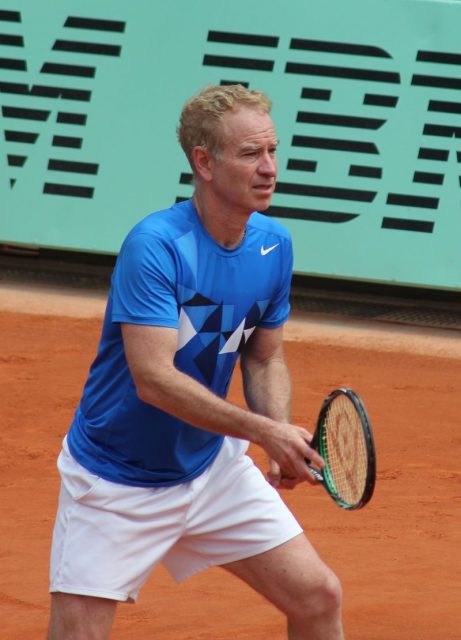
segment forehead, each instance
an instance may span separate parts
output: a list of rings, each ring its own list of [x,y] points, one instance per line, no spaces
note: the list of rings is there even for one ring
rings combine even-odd
[[[222,141],[224,146],[236,148],[247,145],[273,144],[277,142],[277,137],[274,125],[270,115],[259,110],[243,107],[235,111],[229,111],[224,114],[222,118],[222,129],[223,137]]]

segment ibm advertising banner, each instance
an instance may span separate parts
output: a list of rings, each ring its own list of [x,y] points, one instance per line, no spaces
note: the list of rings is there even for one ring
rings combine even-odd
[[[273,115],[280,139],[278,187],[268,214],[278,218],[293,232],[296,272],[310,275],[461,290],[461,2],[412,0],[288,0],[185,1],[123,0],[0,0],[0,100],[1,104],[0,183],[0,243],[116,254],[129,227],[146,214],[192,194],[190,169],[175,138],[179,112],[186,99],[205,84],[238,82],[266,91],[274,102]]]

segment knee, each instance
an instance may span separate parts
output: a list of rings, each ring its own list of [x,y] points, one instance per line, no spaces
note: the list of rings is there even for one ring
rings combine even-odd
[[[315,584],[310,584],[304,591],[302,599],[302,603],[298,603],[298,606],[295,612],[292,611],[291,621],[297,626],[302,627],[306,625],[309,626],[313,623],[319,623],[323,621],[341,620],[341,616],[343,593],[341,583],[335,574],[329,570],[323,575],[318,577]]]
[[[341,610],[343,595],[342,586],[337,576],[332,572],[330,572],[321,583],[318,590],[318,595],[319,611],[324,613],[326,615],[333,615]]]

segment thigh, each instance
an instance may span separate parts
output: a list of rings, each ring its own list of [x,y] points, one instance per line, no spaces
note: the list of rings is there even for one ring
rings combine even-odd
[[[327,582],[335,576],[330,569],[326,566],[304,534],[300,534],[294,538],[264,553],[224,565],[223,568],[238,577],[271,602],[279,609],[288,615],[294,610],[304,607],[306,602]]]

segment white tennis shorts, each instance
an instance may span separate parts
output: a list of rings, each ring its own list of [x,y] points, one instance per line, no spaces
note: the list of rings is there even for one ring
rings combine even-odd
[[[58,464],[62,482],[51,552],[50,591],[86,595],[124,601],[135,601],[143,584],[155,566],[162,562],[174,579],[178,582],[206,568],[231,562],[261,553],[277,546],[301,533],[302,529],[277,492],[245,453],[249,444],[244,441],[226,437],[221,450],[213,464],[195,480],[171,487],[141,488],[109,482],[90,473],[73,459],[64,441]]]

